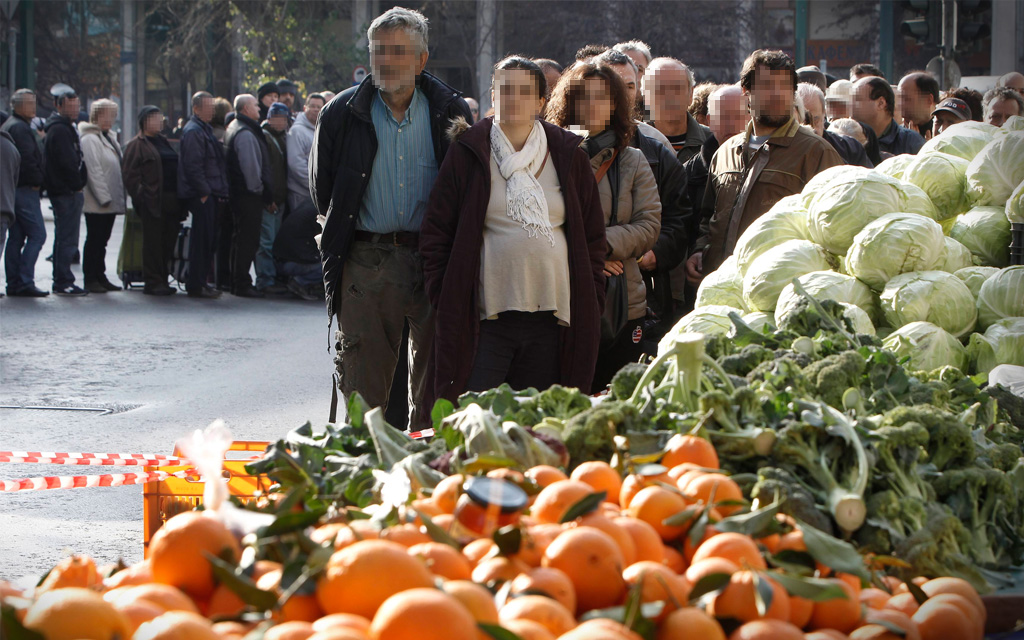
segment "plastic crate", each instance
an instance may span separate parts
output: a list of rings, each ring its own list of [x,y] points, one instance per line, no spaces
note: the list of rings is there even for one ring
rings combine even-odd
[[[168,518],[182,512],[191,510],[202,503],[205,483],[193,469],[194,474],[183,478],[175,477],[145,483],[143,492],[144,506],[144,542],[145,554],[148,558],[150,540]],[[257,492],[265,492],[273,483],[265,476],[253,476],[246,472],[245,465],[264,452],[270,443],[257,441],[235,441],[225,456],[223,476],[228,479],[229,493],[245,503],[255,499]],[[147,471],[160,470],[171,474],[191,469],[191,465],[146,467]],[[172,455],[181,457],[182,453],[176,446]]]

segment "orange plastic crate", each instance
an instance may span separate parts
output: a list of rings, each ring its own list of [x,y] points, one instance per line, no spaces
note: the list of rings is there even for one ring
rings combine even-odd
[[[144,540],[145,554],[148,558],[150,540],[168,518],[202,504],[205,483],[194,470],[194,474],[184,478],[172,477],[162,480],[147,482],[144,486]],[[229,493],[244,502],[254,500],[258,492],[265,492],[273,483],[265,476],[252,476],[245,471],[245,465],[264,452],[270,443],[258,441],[235,441],[225,456],[223,474],[228,480]],[[190,469],[191,465],[146,467],[147,472],[156,470],[172,473]],[[176,446],[172,455],[181,456],[181,452]]]

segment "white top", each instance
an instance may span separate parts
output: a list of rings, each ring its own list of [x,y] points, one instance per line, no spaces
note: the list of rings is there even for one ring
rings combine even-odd
[[[565,212],[564,201],[556,172],[549,156],[538,178],[542,186],[547,203],[555,246],[543,235],[530,236],[525,232],[522,225],[507,215],[506,183],[492,154],[490,159],[491,185],[490,196],[485,217],[478,298],[481,319],[494,319],[500,313],[507,311],[537,312],[552,311],[561,324],[570,325],[570,284],[567,243],[564,231]]]

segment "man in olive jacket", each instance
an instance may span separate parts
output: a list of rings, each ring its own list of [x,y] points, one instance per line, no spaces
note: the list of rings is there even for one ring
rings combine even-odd
[[[338,94],[321,110],[309,162],[310,193],[320,215],[326,218],[320,243],[329,323],[336,314],[340,324],[335,341],[338,388],[346,399],[358,391],[371,407],[386,407],[406,321],[410,330],[410,421],[421,427],[429,422],[429,407],[422,407],[427,381],[427,365],[433,333],[433,313],[423,286],[422,260],[418,252],[419,231],[429,194],[448,145],[444,132],[455,117],[470,119],[469,107],[459,93],[424,70],[427,60],[427,19],[416,11],[395,7],[375,19],[368,28],[371,74],[358,86]]]

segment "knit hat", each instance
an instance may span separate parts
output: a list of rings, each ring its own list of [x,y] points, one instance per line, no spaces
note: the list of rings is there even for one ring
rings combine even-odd
[[[286,78],[281,78],[283,79],[278,80],[276,84],[278,88],[279,94],[289,93],[293,95],[297,95],[297,85],[293,82]]]
[[[258,101],[262,102],[263,98],[268,94],[272,93],[276,93],[280,94],[279,88],[277,84],[273,82],[267,82],[260,86],[258,90],[257,95]]]
[[[280,116],[290,117],[291,113],[287,105],[279,102],[275,102],[270,105],[267,117]]]
[[[138,125],[140,131],[144,130],[145,121],[150,114],[161,112],[160,108],[154,105],[145,105],[140,110],[138,116]]]

